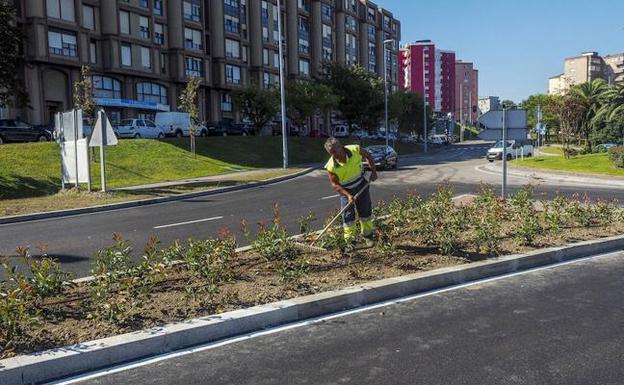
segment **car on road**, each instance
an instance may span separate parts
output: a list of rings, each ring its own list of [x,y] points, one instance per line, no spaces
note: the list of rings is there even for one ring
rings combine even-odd
[[[389,169],[387,168],[398,169],[398,155],[396,151],[390,146],[381,145],[367,146],[365,150],[370,153],[375,162],[375,166],[380,169]]]
[[[153,121],[145,119],[125,119],[120,122],[115,131],[119,138],[164,138],[165,134],[164,130],[155,124]]]
[[[495,160],[501,160],[503,157],[503,153],[505,153],[506,160],[511,160],[515,158],[524,157],[531,157],[534,151],[532,143],[528,141],[511,140],[507,140],[507,144],[504,152],[503,150],[503,141],[499,140],[493,147],[488,150],[486,157],[489,162],[493,162]]]
[[[0,119],[0,144],[7,142],[23,142],[46,141],[51,141],[53,136],[52,132],[44,128],[35,127],[18,119]]]
[[[595,147],[596,152],[607,152],[610,148],[617,147],[617,145],[613,143],[602,143],[604,144],[600,144]]]
[[[450,144],[450,143],[447,136],[442,134],[435,134],[437,135],[432,135],[429,140],[429,143],[437,145],[446,145]]]

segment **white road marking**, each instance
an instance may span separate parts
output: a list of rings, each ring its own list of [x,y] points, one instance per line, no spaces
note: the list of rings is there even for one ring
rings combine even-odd
[[[335,194],[335,195],[323,197],[324,198],[320,198],[320,200],[326,200],[336,198],[340,196],[339,194]]]
[[[622,255],[622,251],[608,253],[580,258],[573,260],[561,262],[550,265],[490,278],[483,279],[422,293],[357,308],[293,323],[271,329],[251,333],[217,342],[213,342],[198,346],[137,361],[133,363],[120,365],[54,382],[47,385],[68,385],[125,371],[164,361],[171,359],[205,351],[247,340],[305,326],[317,324],[326,321],[350,315],[411,301],[418,299],[486,283],[493,282],[511,277],[519,276],[595,259],[617,255]]]
[[[164,225],[157,226],[152,229],[159,229],[185,225],[204,222],[217,220],[222,219],[223,219],[223,216],[216,216],[218,217],[214,217],[196,220],[177,223]]]

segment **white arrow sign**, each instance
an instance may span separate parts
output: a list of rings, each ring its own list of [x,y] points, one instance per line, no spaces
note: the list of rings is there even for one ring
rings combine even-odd
[[[113,129],[112,125],[104,112],[100,111],[98,114],[98,118],[93,128],[91,138],[89,144],[90,147],[96,147],[113,145],[117,145],[118,141]]]

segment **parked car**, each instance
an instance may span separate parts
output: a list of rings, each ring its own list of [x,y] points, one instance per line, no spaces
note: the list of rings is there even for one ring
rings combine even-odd
[[[123,119],[116,129],[116,134],[121,138],[164,138],[165,134],[162,128],[158,127],[153,121],[145,119]]]
[[[233,123],[230,121],[221,121],[207,124],[208,135],[216,136],[240,135],[245,136],[255,134],[255,129],[252,124],[246,123]]]
[[[53,136],[52,132],[46,129],[35,127],[18,119],[2,119],[0,122],[0,144],[7,142],[22,142],[45,141],[51,141]]]
[[[349,130],[347,126],[345,125],[337,125],[333,127],[333,136],[337,138],[345,138],[349,136]]]
[[[158,112],[155,117],[155,124],[163,129],[166,136],[171,136],[181,138],[181,137],[190,135],[191,123],[190,115],[188,113],[180,112]],[[198,128],[196,136],[207,136],[207,129]]]
[[[429,143],[433,144],[442,145],[446,145],[450,144],[450,143],[447,136],[442,134],[435,134],[437,135],[432,135],[429,140]]]
[[[373,158],[375,162],[376,167],[380,169],[386,169],[391,168],[395,169],[398,168],[398,156],[395,150],[391,146],[379,145],[375,145],[364,148],[366,151],[370,153]]]
[[[617,147],[617,145],[613,143],[604,143],[596,146],[595,149],[596,152],[607,152],[610,148]]]
[[[496,143],[493,147],[488,150],[486,157],[489,162],[493,162],[495,160],[501,160],[504,152],[506,160],[511,160],[522,156],[531,157],[534,151],[532,143],[528,141],[523,142],[515,140],[508,140],[504,150],[503,149],[503,141],[501,140]]]

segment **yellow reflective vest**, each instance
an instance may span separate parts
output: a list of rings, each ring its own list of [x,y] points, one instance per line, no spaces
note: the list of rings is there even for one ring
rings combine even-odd
[[[356,187],[361,183],[363,176],[362,156],[360,152],[360,145],[349,145],[344,146],[347,153],[347,159],[346,163],[341,163],[332,156],[325,165],[325,169],[329,172],[335,174],[338,178],[339,184],[348,189]]]

